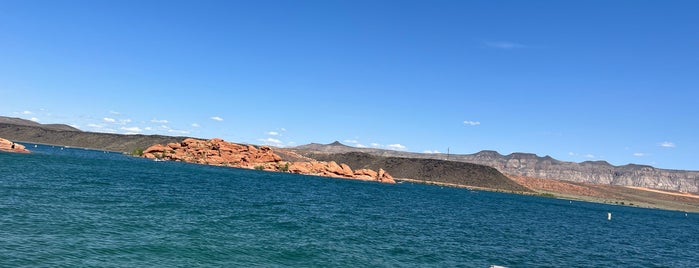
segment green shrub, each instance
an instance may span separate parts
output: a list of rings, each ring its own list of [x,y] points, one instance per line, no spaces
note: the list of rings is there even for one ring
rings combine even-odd
[[[144,149],[140,147],[138,147],[134,149],[131,153],[133,156],[137,156],[142,157],[143,155],[143,153]]]
[[[264,166],[258,165],[259,166],[255,166],[254,169],[257,170],[264,170]]]
[[[539,194],[540,197],[555,198],[555,195],[550,193],[543,193]]]
[[[285,165],[279,167],[279,170],[283,172],[288,172],[289,168],[289,162],[286,162]]]

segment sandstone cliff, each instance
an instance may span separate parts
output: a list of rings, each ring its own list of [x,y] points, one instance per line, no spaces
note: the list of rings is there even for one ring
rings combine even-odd
[[[12,141],[1,138],[0,139],[0,151],[8,152],[23,153],[29,153],[30,151],[26,149],[23,145],[16,143],[12,142]]]
[[[257,147],[250,145],[244,145],[227,142],[221,139],[200,140],[191,138],[187,138],[180,142],[173,142],[166,145],[156,144],[143,151],[143,157],[152,159],[180,161],[192,163],[253,169],[258,169],[270,171],[280,171],[301,174],[382,182],[383,183],[395,183],[393,177],[382,169],[375,171],[367,169],[353,170],[346,164],[339,164],[333,161],[304,161],[286,162],[268,146]]]

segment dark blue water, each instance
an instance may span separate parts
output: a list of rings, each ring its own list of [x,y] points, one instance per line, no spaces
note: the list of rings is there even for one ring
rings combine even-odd
[[[625,207],[404,183],[393,185],[167,162],[157,162],[97,151],[32,145],[33,155],[0,153],[0,267],[182,267],[203,266],[224,267],[247,266],[283,267],[487,267],[492,264],[513,267],[697,267],[699,260],[699,214]],[[607,221],[607,212],[613,212],[613,220]]]

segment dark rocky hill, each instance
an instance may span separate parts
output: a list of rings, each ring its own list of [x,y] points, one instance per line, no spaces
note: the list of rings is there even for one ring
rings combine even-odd
[[[531,153],[514,153],[507,155],[502,155],[495,151],[483,151],[473,154],[452,155],[442,154],[425,154],[377,149],[369,148],[357,148],[344,145],[338,142],[328,144],[311,144],[295,147],[294,150],[332,154],[354,152],[362,152],[376,156],[449,160],[454,161],[477,164],[492,167],[505,174],[510,175],[588,183],[607,185],[636,186],[667,190],[699,193],[699,171],[672,170],[655,168],[651,166],[629,164],[622,166],[615,166],[603,161],[588,161],[579,163],[560,161],[548,156],[541,157]]]
[[[186,137],[173,137],[157,135],[127,135],[89,132],[66,130],[61,130],[50,126],[42,125],[37,126],[0,123],[0,136],[7,139],[18,142],[27,142],[58,145],[105,150],[123,152],[130,152],[137,148],[146,148],[154,144],[166,144],[172,142],[181,142]]]
[[[530,192],[530,190],[517,183],[505,176],[494,168],[475,164],[434,159],[405,158],[401,157],[388,157],[378,156],[360,152],[338,153],[313,153],[306,150],[304,156],[323,161],[334,161],[340,163],[345,163],[357,169],[365,168],[372,169],[376,169],[383,168],[398,179],[405,178],[431,183],[441,183],[464,186],[477,187],[513,192]]]
[[[0,123],[5,124],[18,125],[25,126],[40,127],[46,129],[64,131],[81,131],[81,130],[68,125],[62,124],[42,124],[29,120],[18,118],[0,116]]]

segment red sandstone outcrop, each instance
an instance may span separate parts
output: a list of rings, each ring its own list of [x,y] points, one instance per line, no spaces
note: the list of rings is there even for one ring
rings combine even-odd
[[[251,145],[244,145],[227,142],[221,139],[201,140],[189,138],[179,143],[170,143],[166,145],[156,144],[143,151],[143,157],[154,159],[179,161],[202,164],[266,170],[271,171],[282,171],[294,173],[339,178],[355,179],[388,183],[395,183],[393,177],[382,169],[377,172],[372,170],[364,169],[354,171],[347,165],[334,162],[309,161],[297,162],[281,162],[282,158],[273,152],[271,148],[267,146],[256,147]]]
[[[0,151],[8,152],[25,153],[30,153],[30,151],[26,149],[23,145],[1,138],[0,139]]]
[[[328,162],[320,161],[312,161],[308,162],[294,162],[288,167],[288,171],[292,173],[304,174],[340,178],[356,179],[370,181],[376,181],[386,183],[396,183],[393,177],[382,169],[378,172],[367,169],[361,169],[354,171],[346,164],[338,164],[333,161]]]

